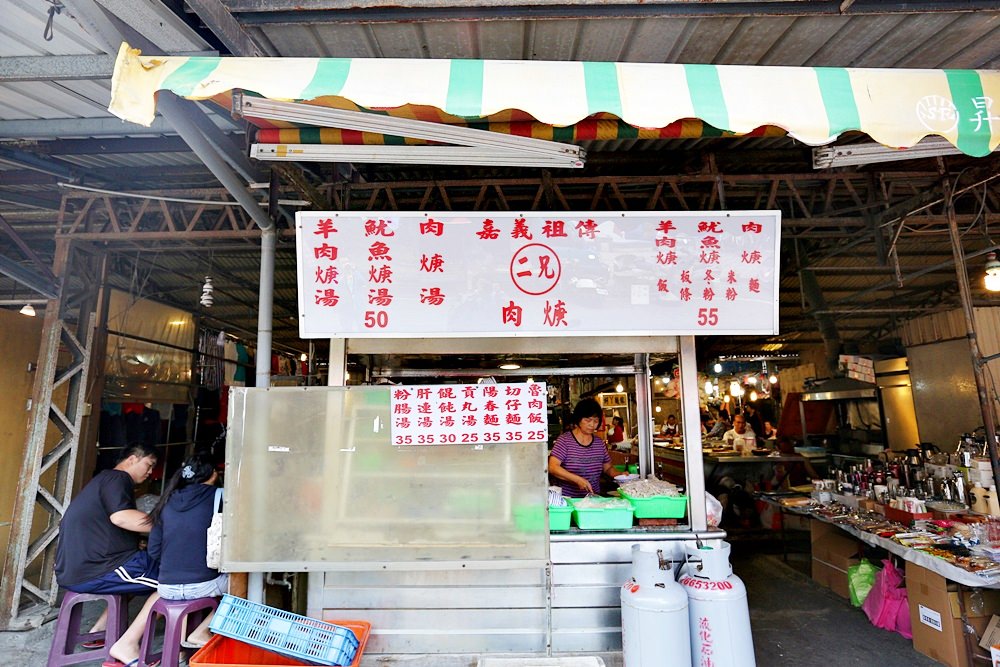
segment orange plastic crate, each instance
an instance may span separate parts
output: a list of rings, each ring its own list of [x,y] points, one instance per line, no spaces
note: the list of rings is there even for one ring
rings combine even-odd
[[[303,666],[311,664],[296,659],[287,657],[240,641],[216,634],[209,642],[190,658],[189,663],[192,667],[270,667]],[[371,626],[369,622],[354,620],[334,620],[328,622],[351,629],[359,640],[358,648],[350,667],[358,667],[369,636]]]

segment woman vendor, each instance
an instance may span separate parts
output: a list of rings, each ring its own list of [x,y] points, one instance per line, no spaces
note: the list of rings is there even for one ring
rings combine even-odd
[[[601,423],[603,412],[599,403],[593,399],[583,399],[575,407],[572,417],[572,428],[558,437],[550,453],[548,467],[549,474],[562,489],[565,497],[583,497],[591,493],[600,494],[600,479],[602,472],[614,476],[612,463],[604,441],[594,434]]]

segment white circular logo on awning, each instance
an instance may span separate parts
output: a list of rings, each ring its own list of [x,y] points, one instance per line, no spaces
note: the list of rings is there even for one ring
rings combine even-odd
[[[922,125],[932,132],[945,134],[951,132],[956,128],[958,121],[958,110],[949,98],[937,95],[928,95],[918,101],[916,107],[916,114]]]

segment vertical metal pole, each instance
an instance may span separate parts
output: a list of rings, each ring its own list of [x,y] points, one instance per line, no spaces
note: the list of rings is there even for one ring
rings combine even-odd
[[[966,336],[969,344],[973,369],[987,441],[995,487],[1000,490],[1000,462],[998,456],[994,411],[983,369],[983,359],[979,349],[967,269],[955,212],[952,187],[943,160],[939,158],[939,167],[942,174],[942,179],[949,233],[958,281],[960,298],[966,327]]]
[[[686,482],[689,505],[689,524],[692,531],[707,531],[707,511],[705,493],[705,481],[700,422],[700,409],[697,385],[697,367],[695,347],[695,340],[693,336],[680,336],[680,362],[681,400]]]
[[[643,478],[649,473],[653,473],[655,468],[654,461],[652,439],[652,409],[649,362],[649,354],[635,354],[635,364],[638,370],[635,375],[637,414],[637,421],[639,444],[639,473]]]
[[[272,345],[275,255],[277,234],[275,228],[262,230],[259,290],[256,371],[256,388],[270,388]],[[247,598],[252,601],[263,602],[265,573],[261,572],[249,572]]]

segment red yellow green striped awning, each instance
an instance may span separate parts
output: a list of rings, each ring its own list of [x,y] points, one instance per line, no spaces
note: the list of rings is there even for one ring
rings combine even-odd
[[[861,131],[889,147],[911,147],[927,135],[941,135],[968,156],[985,156],[1000,145],[1000,71],[731,66],[635,63],[413,59],[234,58],[144,56],[124,44],[115,63],[110,110],[125,120],[149,126],[155,115],[155,93],[165,89],[188,99],[226,99],[234,89],[276,100],[305,102],[344,109],[360,109],[400,117],[460,124],[487,124],[488,129],[566,141],[595,138],[663,138],[661,132],[692,130],[687,121],[694,118],[717,133],[748,134],[775,127],[810,145],[827,144],[846,131]]]

